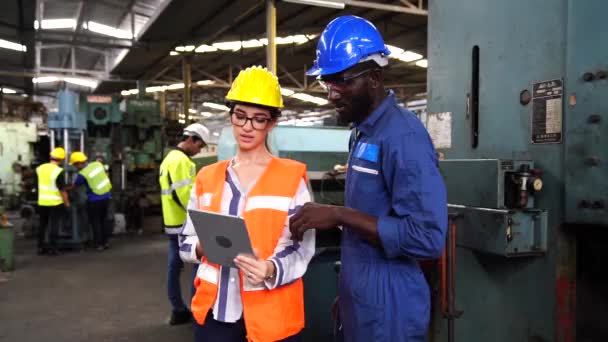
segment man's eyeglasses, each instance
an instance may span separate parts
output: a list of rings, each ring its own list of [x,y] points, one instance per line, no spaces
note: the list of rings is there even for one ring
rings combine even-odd
[[[378,70],[376,67],[371,69],[367,69],[353,75],[347,76],[341,75],[336,77],[332,76],[331,78],[327,78],[319,77],[318,80],[319,84],[327,91],[329,91],[329,89],[344,90],[345,87],[348,86],[351,81],[368,73]]]
[[[247,123],[247,121],[251,121],[252,128],[256,130],[264,130],[273,119],[271,118],[267,118],[263,117],[255,116],[251,118],[248,117],[244,114],[236,113],[232,113],[231,117],[231,123],[236,126],[240,127],[244,127]]]

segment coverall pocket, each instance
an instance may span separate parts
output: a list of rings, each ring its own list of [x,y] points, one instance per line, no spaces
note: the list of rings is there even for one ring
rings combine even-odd
[[[344,326],[345,341],[361,342],[378,341],[389,341],[388,333],[385,328],[385,322],[386,320],[384,307],[377,305],[366,303],[359,298],[352,297],[340,299],[343,304],[340,314],[343,318],[342,322]]]

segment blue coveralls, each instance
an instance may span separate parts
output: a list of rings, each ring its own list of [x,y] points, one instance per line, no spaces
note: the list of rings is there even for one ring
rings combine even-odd
[[[339,289],[340,300],[339,311],[344,341],[355,342],[387,341],[414,342],[426,340],[430,311],[430,298],[428,286],[418,264],[418,260],[439,258],[444,245],[447,226],[447,197],[444,183],[438,169],[437,160],[432,142],[425,128],[414,114],[397,105],[393,92],[389,91],[388,95],[378,108],[363,122],[356,127],[351,138],[351,147],[346,180],[345,205],[378,218],[378,232],[381,244],[375,247],[345,225],[342,236],[342,264]]]

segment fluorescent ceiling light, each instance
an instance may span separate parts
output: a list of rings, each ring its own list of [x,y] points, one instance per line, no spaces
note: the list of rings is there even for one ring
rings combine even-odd
[[[32,82],[35,83],[50,83],[54,82],[59,81],[59,79],[58,77],[50,76],[45,76],[47,77],[42,77],[32,78]]]
[[[10,49],[13,50],[22,52],[26,52],[27,51],[27,47],[18,43],[13,42],[1,39],[0,40],[0,48]]]
[[[400,60],[407,63],[410,62],[424,58],[423,57],[423,55],[407,50],[407,51],[401,48],[394,46],[390,45],[386,45],[389,50],[391,53],[389,57]]]
[[[190,108],[189,111],[189,113],[195,114],[198,112],[194,109]]]
[[[177,84],[172,84],[166,87],[168,88],[165,89],[172,90],[179,89],[183,89],[185,87],[184,83],[181,83]]]
[[[294,94],[295,92],[293,90],[286,88],[281,88],[280,91],[283,96],[290,96]]]
[[[423,68],[427,68],[428,66],[428,61],[427,59],[423,59],[418,61],[414,64],[416,65]]]
[[[215,103],[209,102],[204,102],[202,105],[209,108],[226,111],[229,111],[229,109],[227,106]]]
[[[189,52],[194,51],[196,47],[192,45],[187,45],[189,46],[179,46],[175,48],[175,51],[182,52]]]
[[[249,40],[243,41],[241,43],[243,48],[250,48],[261,47],[265,45],[266,44],[262,41],[257,39],[251,39],[253,40]]]
[[[323,98],[317,97],[304,93],[295,93],[290,97],[295,98],[304,101],[314,103],[320,105],[326,105],[330,102],[329,101]]]
[[[65,82],[78,85],[93,88],[97,88],[98,82],[94,80],[90,79],[77,78],[71,77],[44,76],[42,77],[32,78],[32,82],[36,84],[49,83],[60,81],[65,81]]]
[[[63,79],[63,80],[68,83],[79,85],[92,88],[96,88],[98,84],[98,82],[93,80],[87,79],[75,78],[71,78],[67,77]]]
[[[419,60],[424,57],[421,54],[415,53],[411,51],[405,51],[404,53],[397,57],[400,60],[404,62],[411,62],[417,60]]]
[[[210,45],[204,44],[197,47],[194,51],[198,53],[215,52],[219,50],[226,51],[236,51],[247,48],[257,48],[265,46],[268,44],[267,38],[261,38],[259,39],[253,39],[241,41],[235,41],[217,42]],[[283,37],[275,37],[275,44],[280,45],[291,44],[295,44],[299,45],[307,42],[315,38],[318,35],[305,35],[302,34],[298,35],[294,35]],[[175,52],[192,51],[185,48],[190,49],[192,46],[179,46],[175,48]]]
[[[140,92],[139,91],[138,89],[131,89],[129,90],[125,90],[121,91],[121,95],[123,96],[136,95]]]
[[[345,8],[345,4],[343,3],[331,1],[317,0],[282,0],[285,2],[293,3],[298,4],[315,6],[331,8],[338,9],[343,9]]]
[[[220,135],[220,133],[218,132],[213,132],[212,134],[217,137],[221,136]]]
[[[34,28],[37,29],[73,29],[76,27],[77,23],[75,19],[67,18],[61,19],[44,19],[41,23],[37,20],[34,21]]]
[[[175,90],[182,89],[186,86],[182,83],[176,83],[176,84],[157,86],[146,87],[145,91],[148,93],[162,92],[170,90]],[[133,89],[129,90],[125,90],[121,91],[122,96],[134,95],[138,94],[137,89]],[[202,80],[195,83],[198,85],[210,85],[216,82],[212,80]]]
[[[195,49],[196,54],[197,53],[213,52],[217,51],[217,48],[204,44],[199,46]]]
[[[240,49],[241,47],[241,42],[239,41],[228,41],[230,42],[225,42],[213,43],[212,46],[220,50],[221,50],[230,51],[228,50],[236,51]]]
[[[203,86],[208,85],[212,85],[216,83],[214,80],[202,80],[195,83],[198,85]]]
[[[170,54],[170,56],[175,56],[179,55],[179,53],[175,51],[171,51]]]
[[[392,57],[401,55],[404,51],[403,49],[395,46],[390,45],[386,44],[387,47],[391,53],[389,56]]]
[[[209,117],[213,116],[213,113],[209,112],[201,112],[200,115],[204,117]]]
[[[5,94],[16,94],[17,92],[16,90],[8,88],[2,88],[2,93]]]
[[[166,86],[151,86],[153,87],[148,87],[144,90],[146,90],[146,93],[150,93],[164,91],[166,90]]]
[[[130,32],[126,31],[92,21],[89,21],[88,24],[83,24],[84,28],[96,33],[117,38],[130,39],[134,38]]]
[[[301,44],[305,43],[310,39],[305,35],[291,35],[293,36],[281,37],[276,37],[275,39],[275,43],[280,45],[283,44]]]

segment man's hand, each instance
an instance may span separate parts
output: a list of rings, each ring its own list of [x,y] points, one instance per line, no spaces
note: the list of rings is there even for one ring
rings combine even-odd
[[[341,207],[320,204],[308,202],[294,215],[290,219],[290,230],[292,235],[292,239],[301,241],[305,232],[310,229],[324,230],[334,228],[341,224],[339,218]]]

